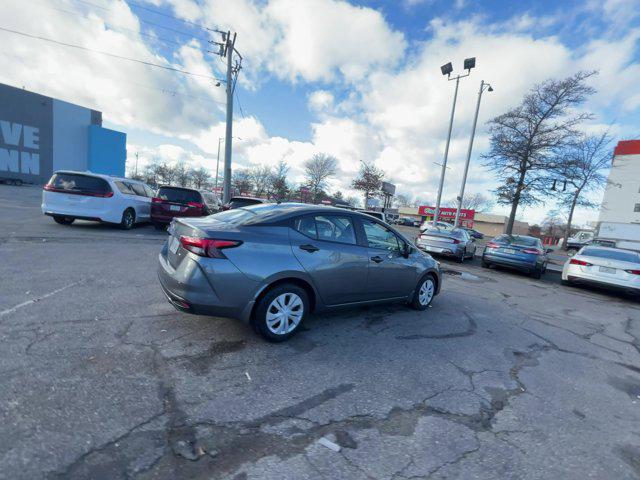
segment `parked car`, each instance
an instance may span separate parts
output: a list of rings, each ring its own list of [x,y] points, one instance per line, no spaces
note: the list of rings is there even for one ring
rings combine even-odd
[[[461,263],[466,259],[474,257],[477,247],[475,239],[468,234],[464,229],[454,229],[450,230],[434,227],[425,229],[416,239],[416,245],[420,248],[430,253],[444,256],[453,257]]]
[[[118,224],[124,229],[129,229],[139,222],[148,222],[150,218],[150,208],[153,191],[148,185],[135,180],[85,172],[67,171],[56,171],[44,187],[41,207],[43,214],[50,216],[58,223],[64,225],[69,225],[78,219]]]
[[[594,236],[594,232],[591,230],[580,230],[566,240],[566,247],[569,254],[572,255],[576,253],[580,248],[589,244],[593,242]]]
[[[227,211],[203,218],[176,218],[169,228],[170,235],[159,255],[159,282],[169,301],[179,310],[190,313],[239,318],[251,322],[256,331],[270,341],[282,341],[294,334],[308,313],[347,306],[388,302],[406,302],[416,309],[424,311],[441,289],[442,278],[437,262],[416,248],[397,231],[368,215],[333,207],[286,203],[256,205]]]
[[[366,214],[375,218],[376,218],[381,221],[387,223],[387,218],[385,213],[384,212],[365,210],[361,209],[357,209],[357,211],[361,213]]]
[[[487,243],[482,255],[482,266],[488,268],[494,265],[509,267],[524,271],[528,273],[534,278],[540,278],[546,271],[548,259],[546,254],[551,250],[545,250],[539,238],[529,236],[504,234],[496,237],[491,241]]]
[[[398,224],[404,226],[416,226],[416,220],[413,219],[408,217],[400,217],[398,221]]]
[[[229,202],[222,207],[223,210],[227,210],[232,209],[245,207],[247,206],[260,204],[265,203],[269,203],[265,199],[254,197],[246,197],[238,196],[236,197],[232,197]]]
[[[636,293],[640,293],[640,255],[635,251],[591,245],[582,248],[564,264],[562,275],[562,283],[566,285],[577,284],[592,284]]]
[[[422,231],[432,228],[435,226],[436,227],[443,230],[452,230],[455,226],[451,223],[446,222],[438,221],[434,224],[432,220],[426,220],[421,224],[420,229]]]
[[[462,229],[466,230],[469,235],[476,239],[482,239],[484,238],[484,234],[482,234],[482,233],[470,228],[464,228]]]
[[[177,217],[199,217],[208,215],[215,213],[221,209],[220,203],[217,197],[212,193],[183,187],[167,186],[161,186],[152,200],[151,209],[151,219],[156,229],[160,230],[165,229],[172,220]]]

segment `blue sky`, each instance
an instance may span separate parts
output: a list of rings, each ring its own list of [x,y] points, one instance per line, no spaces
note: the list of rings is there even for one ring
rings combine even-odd
[[[272,165],[283,159],[291,166],[291,181],[301,182],[303,161],[319,150],[337,156],[340,170],[331,187],[352,195],[349,185],[361,159],[374,161],[398,187],[398,191],[429,204],[435,196],[445,138],[453,85],[440,75],[439,66],[451,60],[458,69],[465,57],[477,56],[477,68],[461,84],[443,198],[454,198],[459,185],[479,80],[490,81],[496,91],[483,98],[477,140],[471,166],[468,192],[489,194],[496,183],[477,158],[488,146],[485,122],[516,104],[535,83],[589,69],[601,70],[593,85],[599,91],[583,106],[597,117],[583,128],[592,133],[608,128],[616,139],[640,137],[640,20],[640,0],[535,1],[411,0],[387,1],[289,0],[37,0],[41,8],[34,13],[25,1],[7,0],[1,26],[89,48],[211,76],[222,76],[222,63],[205,39],[216,37],[193,23],[238,31],[237,46],[246,59],[240,78],[234,120],[234,160],[235,166]],[[207,80],[0,32],[2,43],[0,81],[101,110],[107,126],[127,132],[130,157],[137,151],[143,163],[155,157],[214,168],[218,138],[223,135],[224,91]],[[541,222],[553,201],[544,206],[520,211],[520,218]],[[596,218],[597,212],[579,211],[578,222]]]

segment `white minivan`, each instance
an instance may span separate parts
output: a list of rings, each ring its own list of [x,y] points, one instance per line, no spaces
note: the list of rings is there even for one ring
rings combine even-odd
[[[131,229],[135,223],[150,221],[150,206],[154,192],[148,185],[139,181],[88,172],[66,171],[56,171],[44,187],[41,207],[43,214],[50,216],[59,224],[69,225],[78,219],[118,224],[124,229]]]

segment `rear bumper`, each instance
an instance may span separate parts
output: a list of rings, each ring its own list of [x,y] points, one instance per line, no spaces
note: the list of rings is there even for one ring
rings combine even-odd
[[[452,257],[460,257],[463,252],[462,248],[457,245],[452,244],[444,246],[442,245],[431,245],[427,243],[416,242],[416,246],[422,250],[432,255],[438,255]]]
[[[193,314],[233,318],[248,321],[253,310],[254,300],[248,296],[245,301],[234,304],[230,304],[218,295],[211,285],[197,262],[190,260],[183,261],[177,269],[173,268],[166,259],[166,243],[159,255],[158,278],[163,292],[171,304],[180,311]]]
[[[105,205],[100,208],[86,208],[82,206],[69,205],[59,202],[51,202],[44,200],[41,205],[41,210],[44,215],[51,216],[62,216],[75,218],[112,223],[120,223],[122,216],[122,211],[118,211],[114,208],[109,208]]]
[[[576,276],[572,275],[567,275],[566,280],[576,284],[581,284],[594,286],[610,290],[623,291],[631,292],[635,294],[640,294],[640,287],[632,285],[618,283],[608,282],[600,278],[596,279],[591,277]]]
[[[535,259],[534,261],[514,258],[501,255],[490,254],[485,252],[481,258],[486,262],[502,266],[510,267],[522,270],[529,271],[534,270],[539,264]]]

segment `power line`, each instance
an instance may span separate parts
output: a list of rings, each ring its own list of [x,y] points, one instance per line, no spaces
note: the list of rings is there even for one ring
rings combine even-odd
[[[178,46],[183,46],[183,43],[178,42],[161,37],[157,35],[148,34],[143,32],[113,24],[114,23],[103,22],[109,29],[132,33],[136,35],[140,35],[148,38],[168,44],[172,44]],[[48,5],[39,4],[39,6],[61,12],[69,15],[73,15],[83,19],[88,20],[82,13],[63,9]]]
[[[130,0],[120,0],[124,3],[135,8],[153,13],[162,16],[173,19],[198,28],[211,32],[216,32],[219,30],[209,28],[200,24],[184,19],[175,16],[140,4],[134,1]]]
[[[245,118],[245,115],[242,106],[240,102],[239,95],[236,89],[235,93],[238,104],[242,118]],[[235,88],[234,89],[235,91]]]
[[[192,34],[187,32],[146,20],[138,19],[139,22],[169,31],[186,37],[193,38],[206,42],[209,40],[204,37]],[[106,11],[110,11],[110,8],[91,2],[84,0],[72,0],[89,6],[90,6]]]
[[[209,75],[205,75],[154,63],[118,55],[77,45],[67,43],[48,38],[0,27],[0,30],[3,31],[30,38],[49,42],[60,46],[64,46],[74,48],[93,53],[96,53],[115,58],[142,64],[175,72],[187,75],[214,80],[217,82],[223,82],[223,80],[217,78]]]

